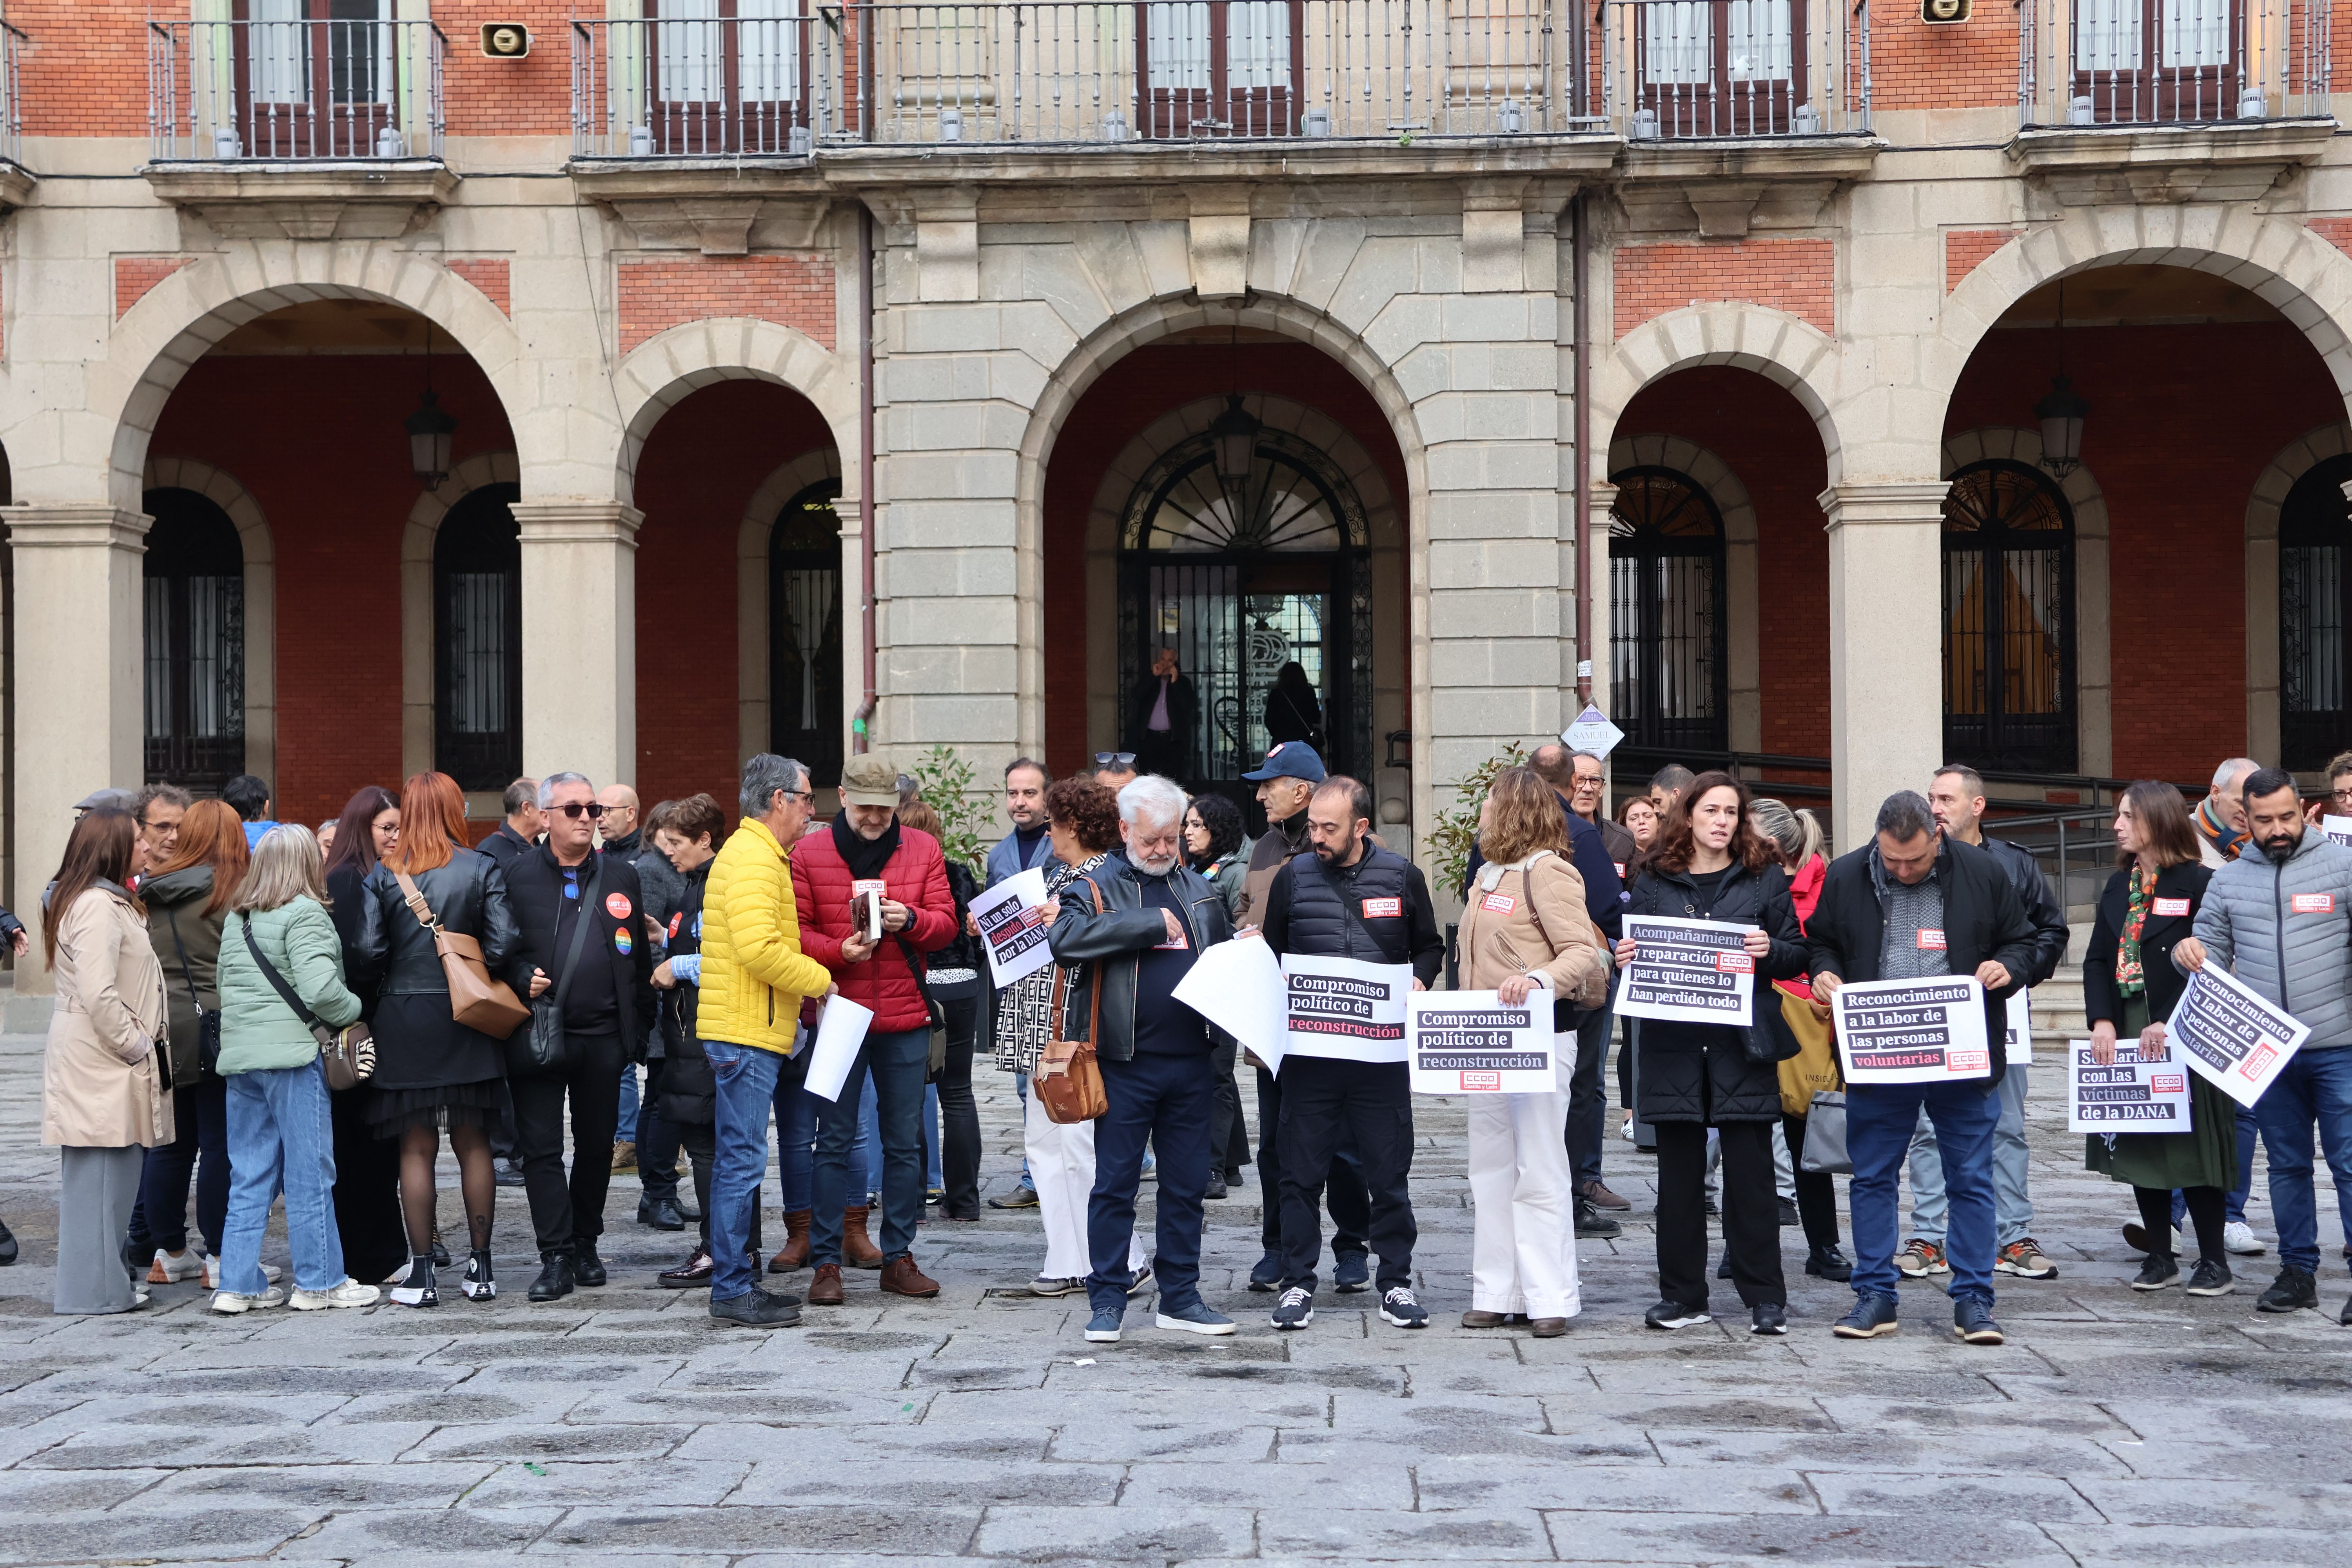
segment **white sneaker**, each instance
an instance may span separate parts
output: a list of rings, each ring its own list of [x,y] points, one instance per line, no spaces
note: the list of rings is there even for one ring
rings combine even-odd
[[[155,1249],[146,1284],[177,1283],[195,1277],[205,1271],[207,1260],[202,1253],[194,1247],[187,1247],[176,1256],[162,1248]]]
[[[2225,1224],[2224,1237],[2224,1249],[2235,1256],[2260,1256],[2267,1251],[2265,1244],[2256,1237],[2245,1221],[2235,1221]]]
[[[376,1304],[382,1297],[377,1287],[360,1283],[348,1278],[328,1291],[313,1291],[297,1289],[292,1294],[289,1304],[294,1310],[302,1311],[342,1308],[362,1308]]]
[[[216,1292],[210,1304],[212,1311],[227,1314],[242,1313],[246,1311],[277,1307],[287,1302],[287,1294],[283,1289],[273,1286],[266,1289],[260,1295],[247,1295],[223,1289]]]
[[[203,1283],[206,1289],[218,1290],[222,1288],[219,1277],[220,1266],[216,1256],[205,1256],[203,1259]],[[278,1268],[265,1263],[260,1266],[266,1283],[275,1285],[281,1278],[281,1270]]]

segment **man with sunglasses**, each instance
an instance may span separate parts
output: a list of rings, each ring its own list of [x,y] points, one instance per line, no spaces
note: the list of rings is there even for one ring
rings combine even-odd
[[[1099,752],[1094,754],[1096,782],[1116,792],[1139,777],[1138,754],[1132,752]]]
[[[560,1299],[578,1285],[603,1286],[608,1276],[597,1251],[612,1171],[610,1152],[618,1120],[620,1071],[630,1039],[641,1039],[655,1019],[658,1001],[649,984],[653,962],[642,922],[643,890],[635,869],[625,858],[595,854],[594,835],[605,810],[585,775],[566,771],[547,776],[537,797],[546,823],[547,842],[517,856],[505,870],[509,894],[531,974],[531,1005],[558,1008],[564,1039],[562,1065],[545,1072],[520,1071],[519,1056],[509,1050],[517,1147],[543,1267],[528,1293],[534,1302]],[[563,1118],[568,1094],[575,1157],[567,1181],[563,1158]]]

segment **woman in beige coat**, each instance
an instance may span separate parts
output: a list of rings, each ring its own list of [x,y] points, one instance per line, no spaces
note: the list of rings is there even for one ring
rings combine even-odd
[[[1549,1092],[1475,1095],[1469,1104],[1468,1173],[1474,1204],[1473,1307],[1462,1319],[1465,1328],[1490,1328],[1528,1321],[1535,1337],[1556,1337],[1580,1309],[1575,1258],[1573,1173],[1564,1137],[1577,1036],[1571,1028],[1552,1034],[1556,1088]],[[1458,934],[1461,985],[1466,991],[1496,991],[1508,1006],[1530,1000],[1549,1026],[1552,1000],[1592,1004],[1606,996],[1608,965],[1590,919],[1559,799],[1548,783],[1528,768],[1510,768],[1496,775],[1480,821],[1479,846],[1487,862],[1473,883]]]
[[[158,1062],[167,1029],[163,974],[149,939],[145,910],[128,889],[137,832],[132,817],[121,810],[99,809],[76,823],[43,914],[43,940],[57,994],[45,1051],[42,1142],[61,1148],[61,1182],[54,1310],[58,1313],[119,1313],[146,1304],[117,1249],[138,1193],[146,1149],[173,1141],[173,1106]]]

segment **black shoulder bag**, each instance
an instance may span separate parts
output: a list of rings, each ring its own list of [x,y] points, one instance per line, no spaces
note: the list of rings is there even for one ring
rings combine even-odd
[[[252,930],[249,913],[238,915],[246,944],[261,973],[319,1042],[328,1089],[338,1091],[352,1089],[372,1075],[376,1055],[371,1032],[364,1023],[356,1023],[339,1031],[318,1018],[263,952]],[[217,1060],[218,1013],[215,1013],[209,1037],[215,1053],[206,1070],[213,1070]]]
[[[509,1070],[528,1075],[561,1074],[570,1064],[570,1050],[562,1025],[562,1005],[583,947],[588,928],[594,922],[593,893],[600,868],[597,857],[591,856],[582,880],[573,935],[552,989],[531,1002],[530,1026],[509,1043]],[[563,896],[560,885],[557,893],[559,919]]]
[[[193,979],[192,969],[177,930],[175,913],[166,907],[165,913],[184,980],[188,986],[198,1020],[197,1052],[200,1069],[203,1074],[216,1075],[221,1046],[221,1010],[205,1008]],[[275,973],[265,964],[265,972],[275,979]]]

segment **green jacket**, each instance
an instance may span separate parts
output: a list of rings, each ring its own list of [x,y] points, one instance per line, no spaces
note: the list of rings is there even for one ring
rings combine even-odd
[[[204,912],[215,883],[209,865],[194,865],[142,879],[139,897],[147,909],[151,942],[163,974],[168,1004],[173,1078],[176,1085],[193,1084],[199,1074],[197,1007],[218,1007],[215,970],[224,917]]]
[[[244,936],[245,915],[230,913],[221,935],[217,980],[224,1011],[220,1074],[305,1067],[319,1055],[318,1042],[306,1023],[288,1005],[255,962]],[[339,1028],[358,1019],[362,1003],[344,984],[341,942],[325,907],[306,896],[273,910],[250,915],[255,939],[272,965],[321,1022]]]

